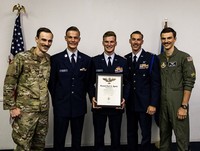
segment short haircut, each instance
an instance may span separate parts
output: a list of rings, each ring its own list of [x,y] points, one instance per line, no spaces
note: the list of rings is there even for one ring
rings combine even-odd
[[[104,32],[103,39],[106,37],[114,36],[116,40],[116,34],[112,31],[107,31],[105,34]]]
[[[67,32],[70,31],[75,31],[79,33],[79,37],[80,36],[80,32],[78,28],[74,26],[72,26],[67,29],[65,34],[67,35]]]
[[[131,33],[130,38],[131,38],[133,34],[137,34],[141,35],[142,39],[143,39],[144,36],[143,35],[140,31],[135,31]]]
[[[39,37],[41,32],[51,33],[53,36],[53,34],[50,29],[49,29],[45,27],[42,27],[38,29],[36,35],[36,37],[40,38]]]
[[[160,38],[163,33],[168,33],[172,32],[175,39],[176,37],[176,32],[173,28],[169,27],[164,28],[161,32],[160,35]]]

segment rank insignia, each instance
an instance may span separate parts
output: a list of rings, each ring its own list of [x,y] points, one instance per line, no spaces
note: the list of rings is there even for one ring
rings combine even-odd
[[[161,68],[165,68],[166,66],[166,62],[162,62],[161,64]]]

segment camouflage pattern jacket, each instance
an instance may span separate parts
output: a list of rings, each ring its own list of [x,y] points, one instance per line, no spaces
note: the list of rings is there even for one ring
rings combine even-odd
[[[35,55],[34,51],[35,47],[32,47],[31,50],[25,51],[17,54],[14,59],[9,66],[7,72],[4,82],[3,95],[3,104],[4,110],[8,110],[16,108],[20,108],[22,112],[32,112],[45,111],[49,109],[49,100],[48,87],[47,87],[50,74],[50,55],[46,53],[45,57],[41,58],[39,56]]]

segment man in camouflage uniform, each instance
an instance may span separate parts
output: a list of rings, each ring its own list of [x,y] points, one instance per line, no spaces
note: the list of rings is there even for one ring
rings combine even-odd
[[[172,130],[173,128],[176,139],[177,145],[177,151],[188,151],[189,149],[189,101],[191,94],[192,89],[194,85],[196,77],[195,74],[195,70],[192,58],[190,55],[177,49],[174,45],[176,38],[176,33],[173,29],[169,27],[162,30],[160,36],[161,36],[161,40],[165,50],[162,54],[159,55],[161,70],[161,80],[162,84],[161,95],[160,121],[160,151],[172,151],[171,144]]]
[[[15,151],[40,151],[44,150],[45,144],[45,138],[47,134],[48,126],[49,97],[47,85],[48,83],[50,72],[50,56],[46,53],[49,49],[52,43],[53,38],[53,34],[49,29],[45,28],[39,28],[35,40],[38,46],[33,47],[29,50],[17,54],[14,59],[10,64],[8,68],[4,83],[3,97],[3,104],[5,110],[10,110],[10,115],[13,120],[12,126],[13,130],[12,133],[12,137],[14,141],[17,145]]]

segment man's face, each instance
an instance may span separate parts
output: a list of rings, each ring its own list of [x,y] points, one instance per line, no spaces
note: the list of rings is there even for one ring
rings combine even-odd
[[[174,37],[172,32],[168,32],[170,33],[162,33],[161,36],[161,40],[162,44],[167,52],[167,50],[170,50],[173,48],[174,48],[174,44],[176,40]]]
[[[116,39],[114,36],[110,36],[108,37],[104,37],[103,40],[102,45],[103,43],[104,48],[104,52],[110,55],[114,53],[115,48],[117,44]]]
[[[138,34],[132,34],[130,39],[129,40],[130,46],[131,44],[132,51],[136,53],[140,50],[143,43],[142,35]]]
[[[50,33],[45,32],[41,32],[39,36],[40,37],[36,37],[35,40],[37,44],[37,47],[40,52],[45,53],[48,51],[52,44],[53,40],[53,35]]]
[[[67,47],[70,51],[74,51],[77,50],[78,45],[80,40],[80,36],[79,32],[75,31],[68,31],[65,37],[65,39],[67,43]]]

